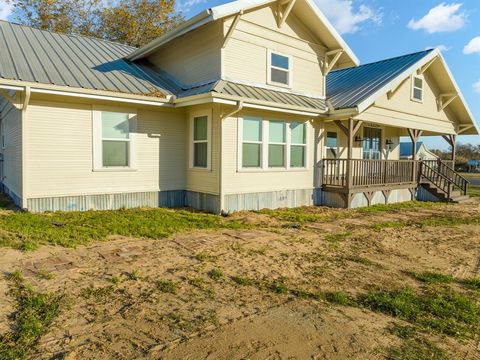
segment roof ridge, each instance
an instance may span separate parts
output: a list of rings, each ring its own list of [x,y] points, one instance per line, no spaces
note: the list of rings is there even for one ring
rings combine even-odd
[[[334,70],[330,72],[330,74],[338,72],[345,71],[351,69],[355,69],[381,63],[384,62],[391,61],[420,54],[424,53],[427,54],[435,50],[434,48],[430,49],[429,49],[406,54],[393,57],[372,62],[364,64],[362,64],[358,66],[351,67],[339,69]]]
[[[63,33],[45,29],[40,29],[30,25],[22,24],[16,22],[0,19],[0,23],[6,23],[12,25],[28,28],[39,31],[44,32],[50,33],[56,35],[61,35],[69,37],[78,37],[83,38],[100,41],[100,42],[109,43],[113,45],[117,45],[134,50],[138,48],[133,46],[132,46],[118,42],[113,41],[100,38],[94,36],[84,35],[76,33]]]

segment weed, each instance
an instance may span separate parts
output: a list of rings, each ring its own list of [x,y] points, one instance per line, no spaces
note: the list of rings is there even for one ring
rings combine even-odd
[[[176,294],[178,289],[178,285],[170,280],[159,280],[157,281],[156,282],[156,286],[158,290],[164,293]]]
[[[287,294],[291,291],[285,283],[287,280],[287,278],[285,277],[281,277],[274,282],[274,283],[269,286],[270,290],[278,294]]]
[[[350,256],[352,257],[347,257],[347,260],[357,263],[362,264],[367,266],[371,266],[376,265],[375,263],[368,259],[363,257],[357,256]]]
[[[461,281],[461,285],[462,284],[468,288],[475,290],[480,290],[480,277],[476,277],[474,278],[466,279]]]
[[[397,347],[390,348],[388,354],[387,359],[392,360],[446,360],[449,358],[445,352],[441,349],[436,346],[432,343],[426,340],[422,339],[411,339],[406,341],[401,345]]]
[[[54,276],[52,272],[49,272],[45,270],[40,270],[36,273],[36,277],[40,279],[46,280],[50,280],[54,278]]]
[[[222,278],[223,276],[223,274],[221,270],[217,269],[212,269],[208,272],[208,276],[214,280],[218,280]]]
[[[127,274],[127,275],[130,280],[134,281],[141,280],[142,278],[142,277],[138,271],[139,270],[134,270]]]
[[[324,294],[324,299],[330,303],[344,306],[349,305],[353,302],[352,301],[348,295],[349,294],[347,294],[343,292],[328,292]]]
[[[246,286],[254,284],[254,281],[248,278],[243,277],[239,276],[234,276],[233,275],[232,280],[238,285]]]
[[[194,258],[199,261],[202,262],[206,262],[212,259],[212,256],[211,256],[205,253],[201,252],[196,254],[195,254]]]
[[[104,301],[108,298],[115,292],[115,288],[114,285],[107,285],[109,286],[95,288],[91,286],[86,288],[81,289],[81,296],[88,300],[89,299],[93,299],[98,302]]]
[[[351,233],[349,232],[345,232],[343,233],[339,233],[326,235],[325,238],[326,241],[333,244],[336,244],[344,240],[350,236],[351,236]]]
[[[22,278],[10,278],[13,283],[10,293],[14,298],[16,302],[16,310],[13,317],[15,323],[14,330],[0,336],[0,358],[7,360],[24,358],[36,347],[41,336],[46,333],[54,320],[58,315],[64,300],[63,296],[50,293],[42,293],[38,292],[28,285],[23,282]]]
[[[417,332],[415,327],[407,325],[401,325],[396,323],[389,329],[391,333],[403,339],[408,339],[413,338],[416,334]]]
[[[400,221],[390,221],[386,222],[382,222],[376,223],[370,226],[371,229],[379,231],[380,230],[390,228],[402,228],[408,226],[408,223]]]
[[[116,275],[115,275],[111,277],[110,281],[113,285],[117,286],[121,283],[121,279],[120,276]]]

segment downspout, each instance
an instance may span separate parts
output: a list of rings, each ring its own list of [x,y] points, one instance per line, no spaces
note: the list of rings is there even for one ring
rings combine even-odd
[[[21,138],[22,142],[21,146],[22,154],[22,194],[21,209],[27,209],[27,175],[26,177],[27,161],[27,126],[26,122],[27,118],[26,113],[30,100],[31,94],[31,90],[30,86],[26,86],[24,90],[24,94],[23,101],[21,109]]]
[[[220,215],[228,215],[224,211],[224,203],[223,178],[223,155],[224,157],[223,150],[223,120],[224,120],[240,112],[243,108],[243,101],[238,101],[236,108],[229,113],[220,117],[220,136],[219,143],[220,141],[219,173],[219,185],[220,207]]]

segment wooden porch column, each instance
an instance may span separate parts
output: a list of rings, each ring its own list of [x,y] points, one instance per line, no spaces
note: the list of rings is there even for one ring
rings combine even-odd
[[[451,158],[453,165],[452,163],[452,167],[453,169],[455,165],[456,151],[456,139],[457,135],[443,135],[442,137],[444,138],[451,147],[452,151]]]
[[[417,156],[417,143],[419,138],[422,134],[423,132],[422,130],[412,129],[408,129],[408,133],[412,142],[412,158],[414,161],[412,169],[412,182],[416,182],[417,180],[417,162],[416,164]]]
[[[352,168],[353,146],[354,138],[356,134],[362,125],[362,121],[356,121],[352,118],[348,118],[348,128],[339,120],[335,121],[336,125],[340,128],[347,137],[348,142],[347,155],[347,160],[346,173],[347,171],[346,183],[347,189],[350,189],[352,182],[353,177]]]

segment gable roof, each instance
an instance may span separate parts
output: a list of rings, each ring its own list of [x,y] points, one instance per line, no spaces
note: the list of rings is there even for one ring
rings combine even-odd
[[[143,63],[133,63],[127,62],[122,58],[136,49],[129,46],[84,36],[54,33],[4,21],[0,21],[0,48],[2,52],[0,59],[0,78],[76,88],[102,90],[131,94],[163,96],[171,95],[173,88],[153,68]]]
[[[353,108],[359,105],[365,100],[387,85],[397,77],[410,68],[418,62],[433,50],[427,50],[411,54],[353,67],[333,71],[328,74],[326,87],[328,100],[335,109],[340,109]]]
[[[171,31],[129,54],[126,58],[131,61],[137,60],[147,56],[163,45],[182,35],[209,23],[217,20],[227,18],[237,14],[241,11],[249,11],[259,7],[278,2],[280,0],[237,0],[221,5],[206,9]],[[314,2],[313,0],[296,0],[294,4],[293,11],[300,15],[303,22],[309,29],[312,33],[323,40],[325,46],[330,50],[343,49],[344,53],[339,59],[338,64],[343,64],[343,66],[357,66],[359,62],[358,58]]]

